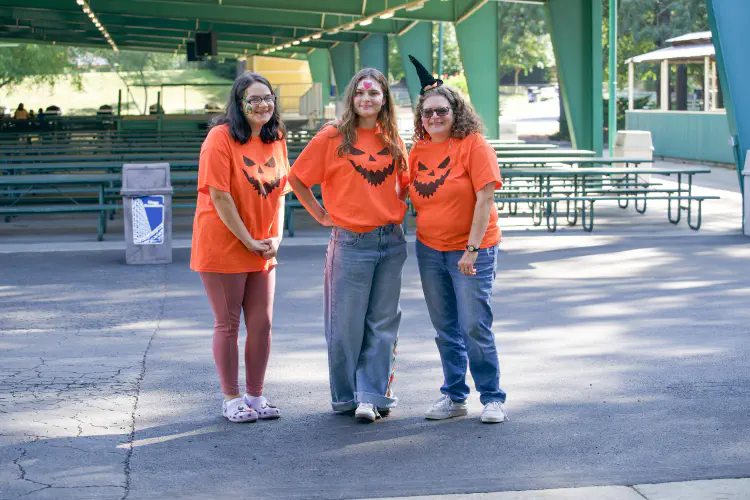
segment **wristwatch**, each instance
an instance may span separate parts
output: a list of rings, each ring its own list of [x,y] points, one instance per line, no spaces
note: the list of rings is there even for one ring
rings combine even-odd
[[[479,251],[479,247],[478,246],[474,246],[469,244],[469,245],[466,246],[466,250],[473,253]]]

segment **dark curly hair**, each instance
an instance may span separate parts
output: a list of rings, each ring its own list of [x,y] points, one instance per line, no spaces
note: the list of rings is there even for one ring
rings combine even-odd
[[[227,105],[223,113],[211,120],[210,128],[227,123],[232,138],[241,144],[245,144],[251,140],[251,130],[244,113],[242,99],[247,88],[258,81],[268,87],[270,93],[276,97],[270,82],[262,75],[252,72],[246,72],[235,79]],[[286,128],[280,117],[280,112],[277,100],[270,120],[262,126],[260,136],[261,141],[268,144],[286,138]]]
[[[422,140],[430,136],[423,127],[421,118],[424,102],[428,97],[439,95],[447,99],[451,106],[454,116],[454,120],[451,130],[451,137],[458,139],[462,139],[473,133],[477,133],[482,134],[484,126],[481,120],[471,105],[465,101],[461,93],[454,89],[443,85],[427,91],[419,97],[415,113],[413,141]]]

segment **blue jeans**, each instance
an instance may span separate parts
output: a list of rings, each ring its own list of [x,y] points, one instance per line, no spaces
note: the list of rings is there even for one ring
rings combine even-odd
[[[338,227],[333,228],[327,251],[325,275],[325,307],[324,322],[328,351],[330,386],[333,411],[346,411],[356,408],[358,403],[371,403],[380,408],[395,407],[397,400],[391,392],[396,347],[401,314],[399,302],[402,270],[407,254],[405,237],[400,224],[389,224],[366,233],[357,233]]]
[[[467,277],[459,272],[458,263],[465,251],[437,251],[416,240],[416,252],[423,290],[431,321],[437,333],[436,340],[442,363],[444,381],[441,392],[457,402],[463,402],[468,397],[470,390],[466,382],[467,362],[483,405],[495,401],[504,403],[507,395],[499,387],[500,370],[495,338],[491,328],[493,320],[491,305],[492,285],[494,280],[498,249],[497,245],[479,250],[475,265],[476,275]]]

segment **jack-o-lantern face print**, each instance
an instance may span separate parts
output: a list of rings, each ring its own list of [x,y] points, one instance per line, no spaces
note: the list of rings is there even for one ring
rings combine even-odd
[[[262,198],[267,198],[272,191],[280,186],[281,182],[281,178],[278,174],[276,168],[276,163],[274,157],[269,158],[263,165],[258,165],[252,160],[243,155],[243,159],[245,166],[243,173],[248,181]]]
[[[381,185],[389,175],[393,174],[395,167],[395,162],[393,158],[386,168],[379,170],[376,168],[379,162],[373,155],[352,147],[352,151],[348,154],[356,159],[348,158],[353,167],[370,185],[377,186]],[[375,154],[378,156],[392,156],[388,148],[384,148]]]
[[[451,168],[447,168],[450,163],[450,157],[446,157],[436,168],[430,168],[426,166],[421,162],[418,162],[418,170],[416,178],[413,184],[414,188],[418,194],[425,198],[428,198],[435,194],[438,188],[443,185],[451,172]]]

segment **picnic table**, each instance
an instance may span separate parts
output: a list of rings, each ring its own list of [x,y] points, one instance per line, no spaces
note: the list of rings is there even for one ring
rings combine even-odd
[[[583,230],[590,232],[594,229],[594,203],[598,201],[617,201],[622,208],[627,208],[620,201],[633,199],[638,212],[645,212],[647,199],[668,201],[668,220],[674,224],[680,223],[682,210],[687,210],[687,222],[690,229],[699,230],[702,219],[702,202],[707,199],[718,199],[717,196],[693,195],[693,175],[710,173],[710,169],[702,167],[684,168],[660,168],[635,166],[622,168],[572,168],[568,167],[512,168],[503,171],[501,176],[508,181],[502,189],[496,191],[496,203],[530,203],[535,225],[540,225],[545,214],[548,230],[553,231],[557,229],[558,203],[566,202],[568,225],[575,225],[580,210]],[[639,176],[646,175],[677,176],[677,189],[652,188],[648,182],[639,182]],[[514,179],[532,179],[535,193],[524,191],[521,196],[514,194],[512,188]],[[600,181],[605,178],[614,178],[614,182],[607,186]],[[677,201],[677,214],[673,214],[672,201]],[[697,215],[693,214],[694,201],[697,203]],[[564,185],[556,184],[556,180],[565,180]],[[571,201],[573,205],[573,218],[571,218]]]
[[[617,163],[638,166],[643,163],[653,163],[653,160],[648,158],[629,158],[582,156],[575,156],[555,155],[551,154],[548,156],[537,155],[533,157],[504,157],[498,158],[498,163],[500,167],[542,167],[551,162],[562,163],[570,165],[574,164],[585,165],[611,165]]]
[[[582,150],[549,149],[545,150],[523,149],[517,149],[507,150],[503,149],[501,150],[496,150],[497,158],[552,158],[569,157],[573,158],[588,157],[595,157],[596,151]]]

